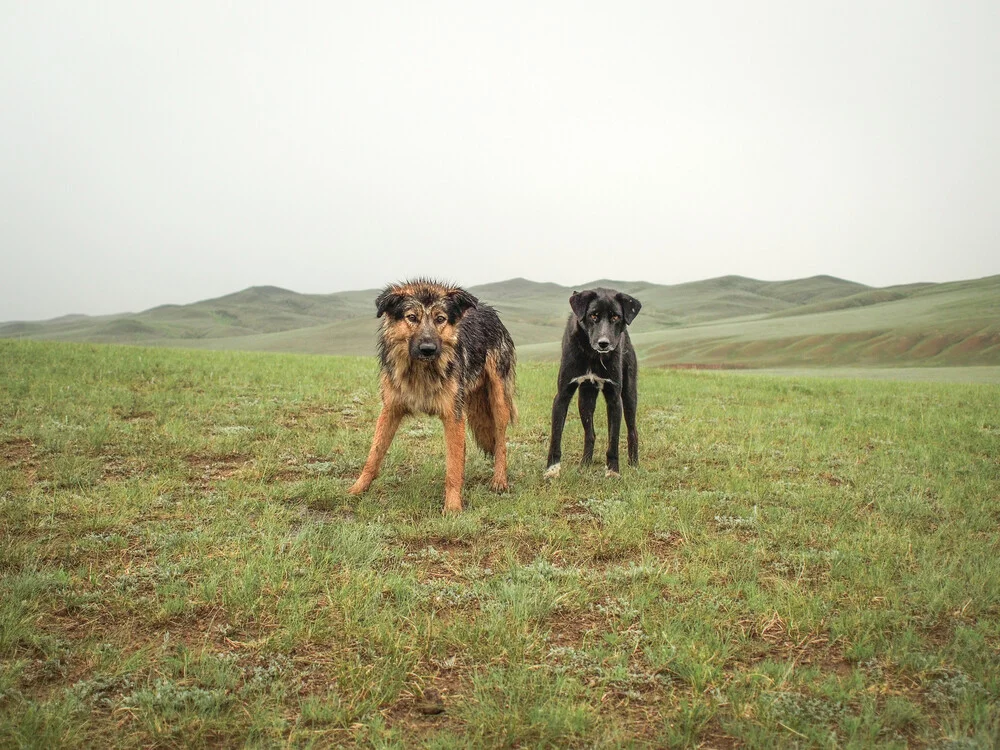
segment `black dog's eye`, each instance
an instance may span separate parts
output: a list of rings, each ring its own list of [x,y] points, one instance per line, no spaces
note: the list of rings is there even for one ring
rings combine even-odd
[[[620,318],[620,316],[616,314],[613,314],[611,317],[611,321],[613,322],[617,322]]]
[[[406,318],[409,322],[414,323],[418,322],[418,319],[416,315],[412,313],[406,315]]]
[[[440,325],[444,324],[447,320],[448,319],[444,316],[440,315],[435,318],[435,320],[436,324]]]
[[[590,317],[593,321],[597,321],[599,319],[599,315],[595,313],[591,313]]]

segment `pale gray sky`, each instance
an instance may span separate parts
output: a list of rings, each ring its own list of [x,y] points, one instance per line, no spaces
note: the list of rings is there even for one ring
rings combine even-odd
[[[874,285],[977,277],[1000,272],[1000,3],[907,0],[814,2],[372,2],[0,2],[0,320],[141,310],[165,302],[189,302],[265,283],[310,293],[374,287],[412,274],[437,275],[468,285],[517,277],[571,284],[600,277],[675,283],[730,273],[778,280],[827,273]]]

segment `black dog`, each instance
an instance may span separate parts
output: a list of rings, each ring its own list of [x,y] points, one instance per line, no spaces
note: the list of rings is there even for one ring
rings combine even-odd
[[[575,292],[569,299],[572,310],[562,341],[562,355],[558,378],[558,390],[553,403],[551,440],[545,477],[559,476],[562,435],[568,408],[575,391],[579,387],[579,410],[585,433],[583,465],[588,465],[592,459],[595,439],[593,416],[599,392],[603,391],[607,407],[609,439],[607,453],[606,476],[619,475],[619,435],[623,408],[626,425],[629,464],[638,465],[638,435],[636,423],[637,393],[637,359],[627,329],[641,309],[641,303],[627,294],[604,288]]]

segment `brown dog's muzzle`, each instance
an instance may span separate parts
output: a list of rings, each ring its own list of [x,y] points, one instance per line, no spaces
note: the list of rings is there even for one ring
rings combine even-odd
[[[441,343],[439,335],[434,327],[426,324],[421,326],[420,331],[412,339],[410,345],[410,354],[414,359],[423,360],[431,360],[435,359],[440,355],[441,347]]]

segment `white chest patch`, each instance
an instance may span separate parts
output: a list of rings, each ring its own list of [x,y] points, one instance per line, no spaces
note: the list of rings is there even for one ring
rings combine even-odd
[[[590,372],[573,379],[570,382],[580,385],[584,383],[589,383],[598,387],[598,389],[603,391],[603,388],[606,383],[610,383],[615,384],[612,380],[598,376]]]

